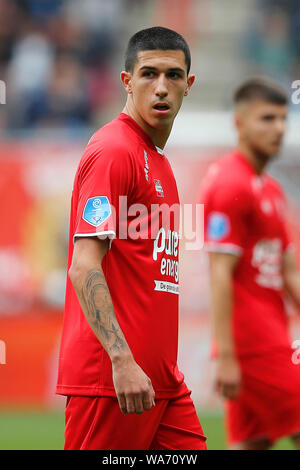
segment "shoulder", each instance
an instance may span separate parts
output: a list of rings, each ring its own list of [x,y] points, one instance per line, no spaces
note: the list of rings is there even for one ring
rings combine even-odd
[[[89,141],[86,150],[90,150],[97,151],[104,154],[106,153],[117,156],[121,153],[123,155],[132,153],[136,148],[137,140],[135,135],[130,128],[121,120],[115,119],[97,130],[93,135]]]
[[[137,150],[137,143],[133,144],[130,133],[126,133],[123,122],[119,125],[113,121],[95,132],[90,139],[85,149],[79,164],[77,173],[79,182],[83,182],[87,178],[89,178],[96,174],[108,174],[115,175],[119,174],[125,176],[133,175],[135,164],[135,154]]]
[[[114,168],[132,169],[134,165],[135,155],[139,146],[137,140],[128,126],[120,120],[115,119],[95,132],[90,139],[85,149],[79,165],[79,172],[82,177],[92,169],[97,171],[97,169],[101,170],[104,166]]]
[[[249,172],[249,168],[241,158],[240,156],[235,153],[231,153],[221,158],[218,162],[220,170],[219,173],[222,180],[225,185],[227,183],[235,187],[240,188],[246,187],[249,182],[251,178],[251,174]]]
[[[249,176],[240,163],[236,158],[234,154],[229,154],[222,157],[210,166],[207,173],[204,178],[203,186],[205,194],[210,194],[210,197],[219,198],[219,197],[226,198],[250,198],[252,193],[251,188],[251,182]]]

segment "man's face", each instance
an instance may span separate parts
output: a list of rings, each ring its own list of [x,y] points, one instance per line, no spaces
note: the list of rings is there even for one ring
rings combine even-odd
[[[271,158],[279,153],[286,128],[287,106],[270,103],[260,100],[255,101],[238,105],[236,120],[240,137],[244,144],[259,154]]]
[[[134,107],[134,112],[138,114],[147,124],[156,129],[161,129],[172,126],[173,121],[179,110],[184,96],[188,94],[189,89],[194,80],[194,76],[187,77],[187,69],[184,52],[180,50],[152,50],[150,51],[139,51],[136,63],[132,72],[128,76],[128,86],[127,90],[132,96],[132,103]]]

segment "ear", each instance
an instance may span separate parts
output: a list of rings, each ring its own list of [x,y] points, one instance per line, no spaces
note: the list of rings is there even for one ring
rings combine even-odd
[[[127,93],[130,94],[132,93],[132,85],[131,80],[132,82],[132,76],[130,72],[122,71],[120,75],[120,78],[123,85]]]
[[[249,111],[251,111],[251,107],[249,110],[249,106],[251,106],[251,103],[243,102],[236,104],[234,110],[234,121],[235,127],[239,134],[243,133],[244,131],[245,126],[247,126],[247,123],[249,115]]]
[[[234,122],[235,128],[236,128],[238,132],[240,132],[242,125],[242,117],[240,113],[236,110],[234,114]]]
[[[195,75],[189,75],[187,81],[187,85],[186,89],[184,93],[184,96],[187,96],[189,92],[191,87],[193,84],[195,80]]]

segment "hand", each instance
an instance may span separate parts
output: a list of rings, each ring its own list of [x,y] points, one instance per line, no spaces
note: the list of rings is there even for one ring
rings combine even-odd
[[[155,395],[150,378],[146,375],[140,367],[134,360],[132,356],[130,357],[122,358],[112,362],[113,380],[114,385],[120,408],[124,415],[135,413],[140,414],[146,410],[150,410],[155,404],[155,400],[154,402]]]
[[[219,394],[225,398],[233,400],[239,395],[241,388],[241,375],[240,368],[239,364],[237,360],[234,356],[230,355],[231,356],[221,356],[217,358],[216,381],[216,389]]]

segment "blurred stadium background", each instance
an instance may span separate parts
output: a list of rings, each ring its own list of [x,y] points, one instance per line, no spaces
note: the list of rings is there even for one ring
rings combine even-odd
[[[0,373],[0,449],[60,449],[63,445],[64,417],[63,411],[65,399],[54,395],[66,273],[69,204],[75,169],[88,139],[96,129],[114,117],[122,109],[125,99],[118,77],[123,65],[124,48],[130,36],[139,29],[155,25],[170,27],[183,34],[189,42],[192,52],[192,70],[197,76],[196,82],[177,119],[166,150],[177,178],[182,203],[196,202],[200,182],[209,163],[233,147],[235,139],[231,113],[231,98],[233,89],[242,79],[254,74],[269,75],[279,80],[291,95],[293,81],[300,77],[300,0],[128,0],[0,0],[0,79],[6,83],[6,104],[0,104],[0,338],[6,345],[6,357],[1,356]],[[207,261],[202,251],[187,251],[181,250],[181,302],[179,363],[183,369],[205,431],[210,449],[221,449],[225,447],[222,419],[222,404],[213,392],[213,365],[210,359],[210,333]],[[281,157],[272,166],[271,171],[283,184],[289,200],[289,223],[298,249],[300,241],[300,157],[300,106],[291,103],[289,127]],[[300,324],[293,309],[289,306],[293,337],[300,339]],[[282,441],[276,448],[291,448],[287,441]]]

